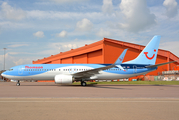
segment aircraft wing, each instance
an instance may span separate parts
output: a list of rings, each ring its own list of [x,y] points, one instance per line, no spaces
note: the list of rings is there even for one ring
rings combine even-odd
[[[89,70],[76,73],[73,74],[73,77],[76,78],[88,78],[95,75],[95,74],[99,74],[99,70],[100,71],[108,69],[115,67],[115,65],[113,64],[108,66],[107,66],[94,69]]]
[[[147,68],[151,68],[160,66],[172,63],[176,62],[177,61],[172,61],[170,62],[169,62],[158,64],[148,66],[144,66]]]
[[[73,74],[73,77],[78,79],[83,78],[88,78],[95,75],[95,74],[99,74],[100,71],[109,69],[115,67],[117,67],[123,70],[124,71],[125,71],[121,65],[120,65],[122,62],[127,51],[127,50],[126,48],[118,58],[114,64],[103,67],[98,68],[90,70],[80,72],[76,73]]]

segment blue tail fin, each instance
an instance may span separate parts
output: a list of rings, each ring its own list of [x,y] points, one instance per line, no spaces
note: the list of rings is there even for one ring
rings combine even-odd
[[[142,64],[155,65],[156,60],[157,56],[158,50],[159,45],[161,36],[156,35],[156,37],[155,35],[152,39],[143,50],[138,56],[138,57],[131,61],[125,62],[125,63],[129,64],[127,63],[132,64]]]
[[[120,56],[116,61],[115,64],[121,64],[123,61],[125,55],[127,51],[127,49],[125,49]]]

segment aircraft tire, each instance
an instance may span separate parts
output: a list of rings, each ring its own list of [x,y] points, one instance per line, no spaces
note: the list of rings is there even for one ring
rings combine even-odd
[[[86,86],[86,82],[81,82],[82,87],[83,86]]]
[[[17,83],[16,86],[20,86],[20,83]]]

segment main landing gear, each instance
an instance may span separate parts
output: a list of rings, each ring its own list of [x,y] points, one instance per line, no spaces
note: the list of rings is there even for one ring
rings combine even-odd
[[[16,86],[20,86],[20,83],[18,79]]]
[[[81,82],[81,86],[86,86],[86,82],[82,81]]]

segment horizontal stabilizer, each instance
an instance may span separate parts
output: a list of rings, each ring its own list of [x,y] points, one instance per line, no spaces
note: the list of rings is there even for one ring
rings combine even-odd
[[[159,64],[147,66],[144,67],[148,68],[152,68],[164,65],[176,62],[177,61],[170,61],[172,62],[168,62]]]

